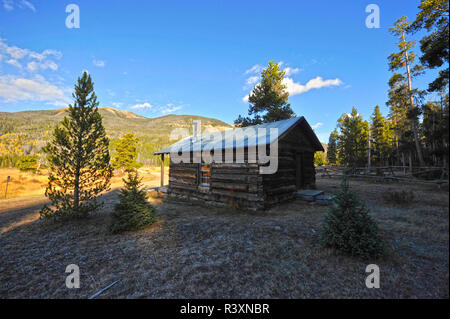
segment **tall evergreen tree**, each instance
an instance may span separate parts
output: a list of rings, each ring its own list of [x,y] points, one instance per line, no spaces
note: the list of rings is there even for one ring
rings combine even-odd
[[[390,145],[390,134],[388,125],[383,115],[381,114],[379,106],[377,105],[374,110],[373,114],[371,118],[370,134],[371,152],[372,156],[371,160],[373,164],[379,165],[383,164],[387,157],[388,157]]]
[[[393,53],[388,57],[390,70],[395,71],[399,69],[405,68],[405,77],[407,81],[408,87],[409,106],[408,117],[410,119],[417,155],[421,166],[424,166],[424,162],[422,152],[422,148],[420,142],[417,121],[420,111],[415,102],[414,101],[414,95],[418,93],[417,90],[412,90],[412,77],[421,73],[423,67],[419,64],[414,65],[415,58],[415,54],[413,50],[415,43],[414,41],[408,41],[406,38],[406,34],[410,24],[405,17],[401,17],[395,22],[394,26],[390,28],[390,32],[399,39],[398,45],[399,51],[395,53]]]
[[[447,89],[447,93],[441,92],[441,95],[440,104],[442,116],[441,121],[441,132],[443,132],[441,137],[443,146],[443,166],[448,168],[449,160],[449,117],[450,119],[449,112],[449,94]]]
[[[439,75],[429,86],[428,90],[438,92],[447,87],[449,83],[449,4],[448,0],[422,0],[419,6],[419,11],[409,30],[413,33],[425,29],[430,32],[420,40],[420,48],[422,52],[420,59],[421,63],[426,67],[431,69],[440,68],[444,65],[447,66],[439,71]]]
[[[407,116],[409,108],[409,104],[408,87],[405,78],[402,74],[394,73],[394,74],[389,81],[389,91],[388,93],[389,99],[386,103],[389,108],[389,125],[392,137],[392,146],[393,152],[389,155],[394,159],[395,163],[405,165],[405,154],[409,155],[415,150],[414,141],[411,139],[412,135],[411,122]]]
[[[261,74],[261,81],[253,89],[249,97],[250,106],[248,112],[249,117],[245,117],[239,116],[235,123],[240,126],[246,126],[282,120],[294,117],[295,115],[288,102],[289,93],[287,92],[287,88],[283,81],[285,74],[285,72],[281,70],[278,64],[270,61],[266,69],[263,70]]]
[[[138,168],[142,165],[136,162],[137,154],[137,144],[140,138],[135,138],[133,133],[126,133],[119,141],[115,148],[115,152],[114,157],[112,163],[113,168],[117,169],[128,170],[135,168]]]
[[[97,200],[98,195],[109,188],[112,171],[110,164],[109,145],[109,140],[106,135],[101,116],[98,111],[98,103],[90,76],[85,71],[75,86],[75,91],[72,95],[74,99],[74,105],[69,105],[68,114],[60,124],[55,128],[52,139],[44,148],[49,164],[49,179],[45,194],[51,200],[51,206],[46,206],[40,211],[41,217],[58,217],[69,216],[84,217],[91,211],[102,206]]]
[[[327,148],[327,160],[328,164],[334,165],[338,163],[337,154],[337,149],[338,133],[336,129],[330,134],[328,145]]]
[[[353,167],[365,165],[367,161],[368,141],[368,122],[363,120],[362,116],[358,113],[356,108],[353,106],[351,114],[344,114],[338,121],[338,126],[340,130],[340,133],[337,146],[339,159],[342,164]]]
[[[432,165],[439,166],[445,166],[447,162],[446,158],[448,155],[448,105],[443,104],[445,100],[440,102],[442,103],[430,101],[423,106],[423,118],[422,131],[427,157],[427,162]]]

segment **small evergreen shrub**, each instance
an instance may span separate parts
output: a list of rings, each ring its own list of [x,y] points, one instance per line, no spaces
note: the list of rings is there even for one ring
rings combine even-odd
[[[127,178],[123,179],[125,186],[120,191],[119,197],[120,201],[119,203],[115,205],[115,209],[111,216],[111,220],[109,228],[110,232],[115,233],[120,233],[126,231],[131,231],[145,228],[153,224],[156,220],[154,207],[149,203],[147,201],[145,192],[140,188],[142,187],[141,180],[136,171],[128,171]]]
[[[415,199],[415,195],[413,191],[401,190],[398,191],[393,189],[389,189],[383,193],[383,197],[386,202],[398,205],[406,205],[412,203]]]
[[[24,172],[29,171],[35,173],[36,173],[37,169],[38,155],[27,155],[20,157],[20,158],[16,164],[16,166],[19,170]]]
[[[336,195],[334,200],[335,204],[330,209],[323,223],[321,233],[321,242],[323,246],[335,249],[349,255],[365,258],[377,258],[382,256],[386,250],[383,242],[378,233],[378,226],[368,213],[368,209],[360,202],[355,193],[351,192],[346,178],[344,178],[341,187],[341,191]]]

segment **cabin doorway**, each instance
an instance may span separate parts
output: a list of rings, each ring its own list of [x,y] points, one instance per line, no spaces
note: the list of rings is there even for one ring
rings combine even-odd
[[[303,153],[296,153],[295,159],[296,165],[296,187],[297,189],[301,189],[304,184],[304,180],[303,163]]]

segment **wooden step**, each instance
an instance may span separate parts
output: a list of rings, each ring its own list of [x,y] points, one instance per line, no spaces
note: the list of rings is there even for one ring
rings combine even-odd
[[[296,197],[306,201],[315,201],[316,197],[324,194],[324,191],[320,190],[314,190],[306,189],[304,190],[298,190],[296,194]]]

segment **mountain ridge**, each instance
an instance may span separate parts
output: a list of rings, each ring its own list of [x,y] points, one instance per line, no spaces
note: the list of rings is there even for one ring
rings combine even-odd
[[[168,114],[155,117],[149,117],[142,115],[140,115],[128,110],[121,110],[116,108],[105,106],[107,107],[98,107],[101,115],[104,116],[108,112],[112,114],[117,115],[120,117],[127,118],[141,119],[154,120],[172,117],[173,119],[174,117],[187,118],[201,118],[214,120],[224,124],[224,126],[231,127],[231,125],[227,123],[217,119],[203,116],[190,114],[191,115],[184,115]],[[7,115],[31,113],[52,113],[56,116],[62,115],[67,112],[68,108],[61,108],[59,109],[53,109],[31,110],[25,110],[21,111],[13,112],[0,111],[0,115]]]
[[[173,129],[186,128],[191,133],[193,120],[201,120],[202,128],[211,128],[222,129],[231,128],[232,126],[220,120],[196,115],[180,115],[170,114],[152,118],[147,117],[136,114],[130,111],[120,110],[110,107],[99,107],[99,112],[103,119],[103,123],[107,134],[111,141],[112,151],[119,138],[128,133],[132,133],[139,138],[138,151],[138,161],[147,164],[157,164],[158,158],[153,153],[175,142],[169,138]],[[30,152],[39,152],[40,148],[49,140],[52,133],[57,124],[62,120],[67,113],[68,108],[48,110],[33,110],[14,112],[0,112],[0,135],[7,132],[16,133],[26,133],[29,140],[33,141],[35,145]]]

